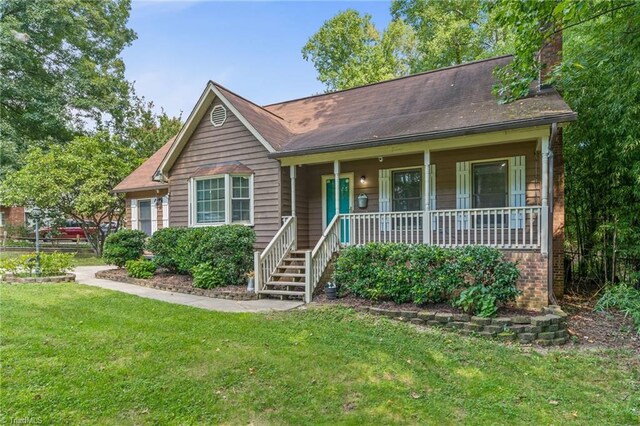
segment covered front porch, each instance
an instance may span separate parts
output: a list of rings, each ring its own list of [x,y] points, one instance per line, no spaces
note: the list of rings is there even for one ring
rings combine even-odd
[[[389,242],[415,244],[431,244],[446,247],[482,245],[513,251],[548,253],[549,205],[549,141],[548,128],[525,132],[506,132],[488,139],[485,135],[438,142],[390,146],[347,152],[320,154],[282,159],[282,208],[284,224],[278,235],[261,255],[266,262],[262,279],[268,280],[288,251],[307,252],[306,268],[297,271],[309,284],[305,291],[313,292],[333,254],[343,246],[365,244],[371,242]]]

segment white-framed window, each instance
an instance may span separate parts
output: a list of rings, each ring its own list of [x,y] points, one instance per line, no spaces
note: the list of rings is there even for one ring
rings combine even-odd
[[[211,226],[227,224],[238,224],[253,225],[254,198],[253,193],[253,175],[247,174],[225,174],[219,175],[191,178],[189,185],[190,226]]]
[[[422,178],[422,168],[417,168],[413,169],[402,169],[392,170],[392,211],[398,212],[405,211],[419,211],[423,209],[422,198],[423,187]]]
[[[4,227],[4,212],[0,212],[0,227]]]
[[[138,229],[144,232],[149,236],[151,236],[153,232],[152,227],[152,212],[153,204],[151,199],[139,199],[137,205],[137,216]]]

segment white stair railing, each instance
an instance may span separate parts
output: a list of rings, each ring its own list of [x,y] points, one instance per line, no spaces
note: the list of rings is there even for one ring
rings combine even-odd
[[[334,253],[338,251],[340,247],[340,230],[341,222],[340,217],[343,215],[336,215],[326,228],[322,236],[310,254],[307,258],[311,260],[311,266],[307,261],[307,273],[305,297],[305,302],[310,302],[314,291],[330,261]]]
[[[284,223],[271,241],[262,253],[255,251],[254,256],[255,290],[257,294],[263,288],[264,284],[271,280],[273,274],[284,257],[292,250],[296,248],[296,218],[292,216],[283,217]]]

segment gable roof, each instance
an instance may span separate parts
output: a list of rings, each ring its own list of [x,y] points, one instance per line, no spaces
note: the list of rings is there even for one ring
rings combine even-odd
[[[355,148],[448,137],[572,121],[576,119],[576,115],[554,89],[531,92],[530,96],[508,104],[498,104],[491,90],[496,81],[493,75],[494,68],[504,66],[512,60],[512,56],[501,56],[440,69],[349,89],[272,104],[262,107],[231,91],[220,84],[210,81],[191,114],[159,167],[162,172],[170,170],[193,131],[215,98],[219,98],[265,147],[272,158],[318,152],[337,151]]]
[[[172,137],[157,151],[115,187],[112,192],[119,193],[168,188],[168,184],[163,182],[152,180],[160,164],[170,148],[175,138],[176,137]]]

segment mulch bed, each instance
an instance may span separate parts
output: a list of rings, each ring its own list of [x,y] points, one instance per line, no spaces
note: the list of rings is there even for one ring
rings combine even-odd
[[[325,304],[334,304],[351,307],[374,307],[388,309],[394,309],[410,311],[417,311],[426,310],[444,313],[460,314],[464,313],[462,310],[443,303],[437,304],[432,304],[421,306],[411,303],[397,304],[393,302],[377,302],[356,297],[352,295],[348,295],[335,300],[328,300],[324,294],[319,294],[314,297],[314,302]],[[503,306],[498,309],[497,316],[533,316],[540,315],[540,311],[523,309],[513,306]]]
[[[572,294],[574,295],[565,295],[560,303],[564,311],[569,314],[568,323],[568,330],[574,338],[574,345],[597,348],[624,348],[633,350],[640,353],[640,337],[637,333],[631,320],[619,312],[597,312],[593,309],[598,298],[587,295]]]
[[[194,294],[209,297],[242,300],[252,300],[257,298],[255,294],[247,292],[245,285],[231,285],[209,289],[202,289],[193,287],[191,276],[173,274],[161,269],[152,278],[146,279],[133,279],[127,275],[126,270],[118,268],[99,272],[96,276],[99,278],[139,285],[157,289],[189,294]]]

